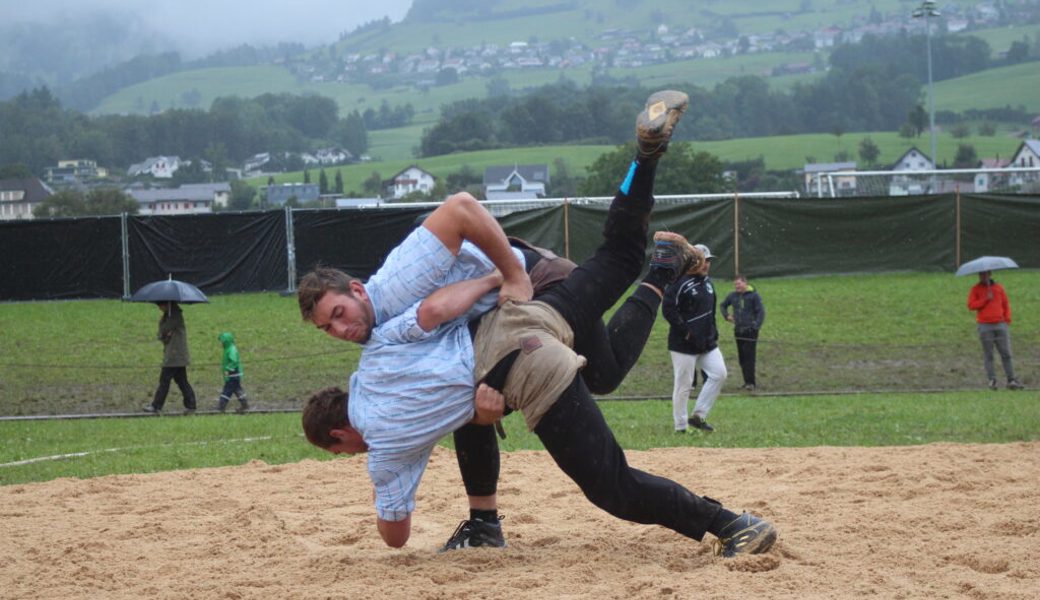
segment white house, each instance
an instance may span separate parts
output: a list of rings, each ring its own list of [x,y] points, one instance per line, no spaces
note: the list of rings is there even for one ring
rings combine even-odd
[[[926,155],[915,147],[912,147],[897,160],[889,169],[893,171],[910,171],[931,170],[935,170],[935,165],[931,158]]]
[[[852,175],[833,177],[826,177],[829,172],[856,171],[856,162],[834,162],[830,163],[805,163],[803,170],[805,190],[810,195],[814,195],[818,197],[847,196],[855,195],[856,187],[856,177]],[[831,189],[832,180],[835,190]]]
[[[245,160],[243,164],[243,170],[247,173],[260,172],[265,164],[271,161],[271,155],[267,152],[256,154],[255,155]]]
[[[317,150],[314,155],[318,163],[322,165],[335,165],[345,163],[351,160],[353,156],[349,151],[336,147],[330,147]]]
[[[986,192],[1005,187],[1007,183],[1008,177],[1008,173],[997,173],[981,172],[974,175],[974,191],[979,192]],[[1010,160],[998,158],[985,158],[980,161],[979,166],[982,169],[999,169],[1008,167]]]
[[[32,211],[38,204],[54,193],[52,189],[36,177],[29,178],[18,178],[0,179],[0,220],[34,219]]]
[[[926,171],[935,170],[935,165],[932,159],[915,147],[911,148],[892,164],[889,170],[894,173],[889,182],[888,196],[897,196],[913,195],[939,192],[933,184],[938,184],[937,177],[928,178],[910,175],[916,171]],[[907,175],[898,175],[903,172]]]
[[[181,161],[178,156],[159,156],[148,158],[142,162],[131,165],[128,170],[127,175],[131,177],[147,175],[160,179],[167,179],[172,178],[173,174],[179,169]]]
[[[1028,139],[1023,141],[1012,157],[1010,166],[1018,168],[1027,168],[1040,169],[1040,140],[1032,139]],[[1035,171],[1024,173],[1015,173],[1011,175],[1009,183],[1013,186],[1018,187],[1029,184],[1031,188],[1040,182],[1040,171]]]
[[[226,183],[209,183],[205,184],[188,184],[175,188],[133,189],[128,189],[127,193],[139,203],[139,215],[162,215],[185,214],[212,213],[214,206],[227,207],[231,187]]]
[[[416,192],[429,193],[433,188],[435,184],[435,176],[415,165],[412,165],[392,177],[385,186],[389,197],[395,199],[401,198],[411,193]]]
[[[485,196],[488,200],[527,199],[546,197],[546,187],[549,182],[549,166],[545,164],[533,164],[531,165],[493,166],[485,168],[483,180],[485,191]]]

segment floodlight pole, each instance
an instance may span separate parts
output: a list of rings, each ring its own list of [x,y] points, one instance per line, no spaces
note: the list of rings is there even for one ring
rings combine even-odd
[[[933,168],[938,169],[935,127],[935,111],[933,86],[931,40],[930,17],[939,17],[941,13],[937,10],[935,1],[925,0],[912,14],[912,18],[924,18],[926,26],[927,68],[929,104],[929,119],[931,150],[931,157],[933,161]]]

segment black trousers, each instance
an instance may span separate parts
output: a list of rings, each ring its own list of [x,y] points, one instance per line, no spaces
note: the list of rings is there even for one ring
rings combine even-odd
[[[580,265],[564,281],[537,297],[559,311],[575,332],[575,350],[588,358],[588,363],[534,430],[560,468],[577,483],[589,500],[616,517],[639,523],[662,525],[699,541],[721,506],[713,501],[700,498],[673,481],[631,468],[591,394],[609,392],[617,387],[640,356],[655,321],[661,298],[643,285],[620,306],[606,326],[601,316],[619,300],[640,274],[645,260],[649,215],[654,202],[651,195],[653,168],[639,167],[633,174],[631,195],[619,192],[611,204],[604,228],[604,241],[591,258]],[[498,474],[497,442],[491,427],[466,426],[455,435],[457,455],[468,494],[489,495],[494,492]],[[492,440],[480,442],[482,428]],[[494,457],[483,456],[480,452],[491,452]]]
[[[171,379],[176,383],[183,397],[184,407],[191,410],[196,410],[196,399],[195,394],[187,378],[187,367],[163,367],[160,374],[159,384],[154,396],[152,406],[159,410],[163,408],[169,391]]]
[[[742,373],[743,379],[745,384],[755,385],[756,358],[757,342],[759,332],[754,329],[735,331],[737,351],[738,349],[738,358]]]

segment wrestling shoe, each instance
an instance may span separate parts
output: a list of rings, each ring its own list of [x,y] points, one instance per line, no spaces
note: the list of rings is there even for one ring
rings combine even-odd
[[[638,116],[636,122],[636,129],[639,158],[656,158],[665,153],[674,128],[687,108],[689,102],[688,95],[682,92],[671,90],[655,92],[647,99],[645,108]]]
[[[774,526],[767,521],[745,512],[736,519],[725,526],[713,544],[714,555],[729,558],[739,554],[756,554],[763,553],[769,550],[776,540],[778,535]]]
[[[476,519],[469,519],[461,522],[448,541],[438,552],[442,552],[464,548],[479,547],[488,547],[503,548],[507,545],[502,532],[501,523],[490,523]]]
[[[714,428],[700,417],[695,415],[688,419],[688,424],[696,428],[709,433],[714,431]]]
[[[689,244],[683,236],[677,233],[665,231],[659,231],[654,234],[654,247],[650,262],[650,270],[660,269],[667,274],[665,277],[667,285],[673,282],[683,274],[699,265],[702,258],[694,247]]]

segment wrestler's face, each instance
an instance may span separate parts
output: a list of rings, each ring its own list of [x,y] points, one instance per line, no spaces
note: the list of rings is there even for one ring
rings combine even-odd
[[[363,284],[354,280],[350,285],[352,295],[329,290],[316,304],[311,319],[315,326],[336,338],[361,344],[366,343],[370,338],[374,324],[374,313]]]
[[[351,427],[346,427],[341,429],[334,429],[330,431],[330,435],[339,441],[326,449],[333,454],[354,454],[368,452],[368,447],[359,433]]]

